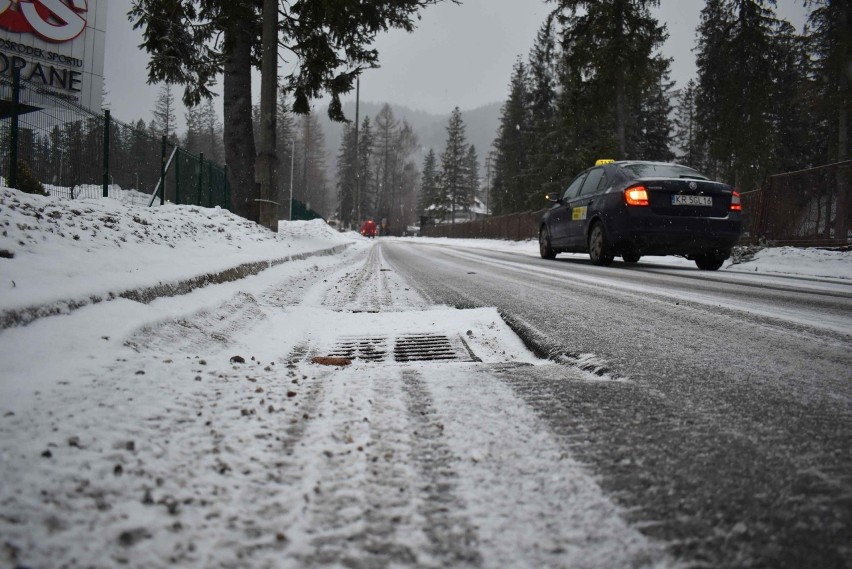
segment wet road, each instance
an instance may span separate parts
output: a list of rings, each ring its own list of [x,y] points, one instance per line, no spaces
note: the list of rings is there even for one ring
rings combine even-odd
[[[628,520],[648,536],[666,543],[671,554],[693,567],[852,567],[852,286],[848,283],[725,271],[714,273],[643,262],[632,266],[596,267],[578,257],[546,261],[525,255],[396,241],[377,242],[387,263],[431,302],[464,308],[496,305],[505,319],[541,355],[588,371],[587,379],[539,377],[535,368],[506,371],[501,377],[599,478],[605,491],[628,512]]]

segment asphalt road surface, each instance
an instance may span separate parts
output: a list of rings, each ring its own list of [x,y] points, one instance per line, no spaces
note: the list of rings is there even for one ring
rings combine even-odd
[[[670,554],[693,567],[852,567],[852,287],[847,283],[729,271],[713,273],[643,261],[636,265],[593,266],[583,257],[569,257],[546,261],[527,255],[400,241],[377,242],[386,263],[432,302],[463,308],[494,306],[537,354],[588,371],[588,380],[541,378],[534,367],[510,370],[500,376],[600,479],[603,489],[628,512],[628,521],[650,537],[667,545]]]

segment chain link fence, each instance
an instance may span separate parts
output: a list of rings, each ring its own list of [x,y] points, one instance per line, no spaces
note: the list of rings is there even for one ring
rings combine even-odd
[[[768,178],[760,190],[743,194],[743,208],[747,215],[745,239],[751,243],[768,243],[777,245],[826,246],[848,245],[849,241],[849,220],[852,213],[852,202],[849,198],[852,181],[852,160],[801,171],[776,175]]]
[[[230,209],[230,193],[224,168],[193,154],[155,134],[141,121],[133,125],[116,120],[106,111],[100,113],[84,108],[40,85],[24,81],[17,77],[1,76],[0,81],[0,177],[5,185],[20,187],[20,175],[33,176],[51,196],[69,199],[85,197],[121,197],[134,203],[149,205],[167,202]]]

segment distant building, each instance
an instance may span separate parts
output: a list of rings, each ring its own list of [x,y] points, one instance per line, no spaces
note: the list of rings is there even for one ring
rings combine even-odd
[[[51,94],[76,103],[89,109],[98,110],[102,107],[106,27],[107,21],[107,0],[32,0],[28,2],[14,2],[10,0],[0,0],[0,77],[6,85],[11,80],[13,68],[21,69],[21,79],[43,88]],[[4,100],[0,102],[0,116],[9,116],[10,101]]]

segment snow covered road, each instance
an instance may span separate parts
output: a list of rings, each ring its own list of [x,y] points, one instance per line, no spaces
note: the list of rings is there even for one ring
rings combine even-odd
[[[542,355],[600,375],[597,382],[570,378],[554,383],[534,370],[520,369],[504,377],[515,393],[556,433],[571,441],[568,447],[599,479],[606,493],[630,513],[626,517],[646,534],[660,540],[677,559],[697,567],[848,567],[852,554],[849,538],[852,521],[852,283],[842,278],[803,278],[730,270],[708,273],[651,259],[632,266],[595,267],[579,255],[547,262],[532,254],[509,253],[448,243],[389,240],[380,245],[389,265],[412,281],[431,301],[466,308],[494,306]]]
[[[0,567],[271,567],[849,567],[852,418],[849,348],[852,262],[848,251],[766,249],[753,259],[709,275],[678,259],[656,259],[630,267],[592,268],[584,258],[561,256],[555,264],[537,260],[535,243],[414,239],[368,241],[317,222],[283,222],[275,235],[221,210],[182,206],[140,207],[114,199],[64,201],[0,190]],[[315,357],[351,358],[351,365],[318,365]],[[505,322],[519,330],[541,358],[531,353]]]
[[[343,255],[286,263],[255,276],[142,305],[121,298],[4,331],[0,346],[7,376],[30,380],[5,384],[0,434],[0,559],[12,566],[43,567],[404,567],[674,567],[663,548],[630,525],[568,448],[513,391],[504,379],[525,368],[553,382],[584,374],[530,355],[493,309],[460,310],[431,306],[385,264],[380,251],[362,242]],[[455,361],[398,361],[392,346],[414,333],[442,336],[458,347]],[[385,356],[344,367],[325,367],[310,363],[313,356],[331,354],[345,340],[366,339]]]

